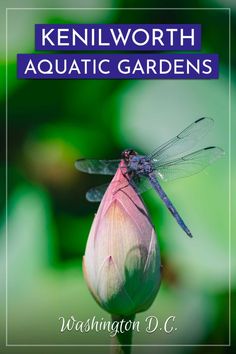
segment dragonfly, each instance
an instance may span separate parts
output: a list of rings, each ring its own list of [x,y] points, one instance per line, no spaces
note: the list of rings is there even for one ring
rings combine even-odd
[[[195,174],[203,170],[210,164],[224,155],[224,150],[216,146],[209,146],[193,151],[192,150],[201,142],[203,137],[207,134],[214,124],[214,119],[207,117],[202,117],[192,123],[176,136],[160,146],[148,155],[141,155],[131,149],[127,149],[122,152],[120,159],[110,160],[80,159],[75,162],[75,167],[80,171],[90,174],[114,175],[119,167],[121,161],[123,160],[128,183],[134,188],[135,192],[140,195],[151,188],[155,190],[168,209],[179,225],[190,238],[192,234],[189,229],[161,186],[160,181],[169,181]],[[105,184],[100,186],[92,188],[86,193],[86,199],[91,202],[99,202],[102,198],[109,184]]]

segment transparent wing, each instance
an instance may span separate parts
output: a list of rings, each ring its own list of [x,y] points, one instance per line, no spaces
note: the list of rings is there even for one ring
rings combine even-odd
[[[212,146],[214,147],[207,147],[184,156],[168,162],[161,165],[157,164],[153,166],[156,167],[156,174],[158,178],[164,181],[169,181],[174,180],[180,178],[187,177],[197,173],[201,171],[216,160],[222,157],[225,153],[221,148]],[[153,188],[149,181],[148,177],[144,176],[135,176],[130,182],[133,187],[138,194],[141,194]],[[99,202],[102,198],[105,193],[109,183],[93,188],[92,188],[86,193],[86,197],[88,201],[93,202]],[[119,183],[117,183],[117,188],[126,188],[127,184],[122,185]]]
[[[107,183],[102,185],[89,189],[86,194],[86,199],[90,202],[97,202],[101,201],[101,200],[107,189],[109,185],[109,183]]]
[[[109,183],[107,183],[102,185],[89,189],[86,194],[86,199],[90,202],[100,202],[106,191],[109,185]],[[152,188],[152,187],[147,177],[141,177],[137,179],[132,179],[130,182],[131,186],[135,189],[136,193],[141,194],[148,190]],[[120,189],[125,191],[126,188],[128,184],[128,181],[123,183],[117,182],[110,182],[113,183],[117,183],[117,190]]]
[[[224,155],[224,150],[218,147],[207,147],[202,149],[184,156],[180,158],[174,160],[163,164],[156,167],[156,174],[158,178],[164,181],[169,181],[180,178],[185,177],[192,175],[201,171],[213,162]]]
[[[116,172],[118,167],[121,160],[102,160],[84,159],[80,159],[75,162],[75,167],[80,171],[90,174],[91,174],[114,175]]]
[[[158,178],[164,181],[169,181],[174,180],[180,178],[187,177],[197,173],[201,171],[216,160],[222,157],[225,153],[221,148],[212,146],[213,147],[207,147],[189,154],[182,157],[157,166],[153,165],[156,167],[156,174]],[[133,187],[138,194],[141,194],[152,188],[152,186],[149,181],[148,177],[144,176],[135,176],[130,182]],[[109,185],[109,183],[91,189],[86,193],[86,197],[88,201],[93,202],[99,202],[102,198],[106,190]],[[121,184],[117,182],[117,188],[121,189],[126,187],[128,183]]]
[[[137,178],[133,178],[130,182],[134,189],[135,189],[136,193],[141,194],[153,188],[150,182],[149,181],[148,177],[144,176],[140,176]]]
[[[185,129],[179,134],[175,137],[165,143],[151,153],[148,157],[153,160],[154,163],[159,163],[173,160],[174,158],[179,157],[190,150],[200,142],[201,140],[207,133],[213,125],[214,123],[213,119],[205,117],[197,120]]]

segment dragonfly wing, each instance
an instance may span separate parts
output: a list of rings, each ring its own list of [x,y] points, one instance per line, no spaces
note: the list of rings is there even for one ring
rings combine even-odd
[[[136,178],[133,178],[130,182],[134,189],[135,189],[136,193],[141,194],[151,189],[152,189],[152,185],[150,184],[149,179],[145,176],[140,176]]]
[[[156,166],[156,176],[164,181],[169,181],[180,178],[189,176],[197,173],[201,171],[213,162],[224,155],[224,150],[218,147],[207,147],[189,154],[177,159],[168,162],[158,166]]]
[[[175,137],[165,143],[151,153],[148,157],[155,163],[159,163],[173,160],[174,158],[179,157],[190,150],[198,144],[201,140],[207,133],[213,125],[214,123],[213,119],[205,117],[197,120],[186,128],[179,134]]]
[[[128,185],[128,181],[125,181],[121,183],[120,181],[110,181],[112,182],[108,183],[98,186],[92,188],[87,191],[86,195],[86,199],[91,202],[100,202],[103,197],[107,189],[110,184],[113,184],[113,188],[114,192],[120,190],[125,190],[125,189]]]
[[[107,189],[109,185],[109,183],[107,183],[102,185],[89,189],[86,194],[86,199],[90,202],[97,202],[101,201],[101,200]]]
[[[86,199],[90,202],[100,202],[104,195],[109,185],[109,183],[107,183],[102,185],[89,189],[86,194]],[[152,186],[149,181],[149,179],[143,176],[141,176],[138,180],[132,179],[130,182],[131,186],[133,187],[137,194],[141,194],[148,190],[152,188]],[[109,182],[112,183],[117,183],[117,191],[120,190],[124,190],[124,192],[128,185],[128,181],[123,183],[117,182]]]
[[[80,159],[75,162],[75,167],[80,171],[92,174],[113,175],[115,174],[118,168],[119,164],[121,160],[102,160],[84,159]]]

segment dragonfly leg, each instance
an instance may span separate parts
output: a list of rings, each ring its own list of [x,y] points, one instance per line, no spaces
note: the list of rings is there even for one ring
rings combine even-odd
[[[124,190],[122,189],[124,189],[130,185],[129,181],[125,186],[121,187],[119,187],[113,194],[114,196],[117,192],[122,191]]]

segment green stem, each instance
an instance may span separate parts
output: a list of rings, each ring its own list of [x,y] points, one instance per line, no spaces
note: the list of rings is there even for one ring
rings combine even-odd
[[[114,354],[130,354],[131,352],[132,336],[132,334],[133,330],[131,325],[130,327],[130,320],[133,323],[135,317],[135,313],[134,315],[126,316],[112,315],[112,322],[116,324],[117,328],[119,328],[119,333],[118,333],[112,337],[111,348],[111,353]],[[125,330],[125,324],[127,324],[127,330]],[[120,333],[121,329],[124,333]]]

